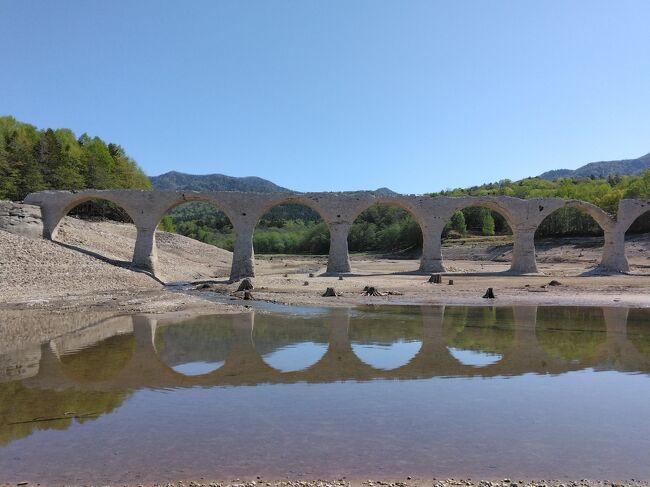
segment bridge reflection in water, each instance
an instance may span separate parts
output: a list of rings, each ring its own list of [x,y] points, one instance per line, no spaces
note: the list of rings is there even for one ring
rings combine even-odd
[[[481,307],[383,306],[348,309],[332,309],[305,315],[254,313],[194,317],[178,323],[149,316],[124,316],[112,318],[31,348],[0,357],[0,454],[4,447],[41,429],[66,429],[76,423],[65,415],[91,412],[76,421],[90,422],[120,408],[136,391],[167,391],[242,386],[265,386],[277,384],[332,384],[345,382],[416,381],[438,378],[511,378],[524,375],[555,376],[577,371],[614,371],[630,375],[650,376],[650,310],[618,308],[573,307]],[[479,414],[478,409],[471,409],[470,414]]]
[[[61,390],[128,391],[144,388],[177,388],[199,386],[245,385],[306,382],[363,381],[382,379],[423,379],[435,377],[515,376],[528,373],[555,374],[587,368],[648,373],[650,366],[650,310],[617,308],[531,307],[429,307],[388,306],[375,311],[371,308],[363,310],[336,309],[312,316],[250,313],[199,317],[178,323],[160,322],[153,316],[118,317],[52,341],[23,356],[34,363],[14,367],[28,372],[29,377],[18,377],[29,388]]]

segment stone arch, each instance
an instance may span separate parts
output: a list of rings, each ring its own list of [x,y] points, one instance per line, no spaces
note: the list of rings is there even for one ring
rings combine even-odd
[[[538,218],[538,222],[535,228],[534,238],[534,242],[536,253],[541,249],[550,248],[556,245],[556,241],[553,237],[549,237],[552,241],[549,246],[544,245],[539,234],[540,229],[549,218],[561,211],[568,209],[576,210],[582,214],[589,216],[599,228],[603,235],[613,227],[613,220],[605,211],[593,204],[577,200],[555,200],[546,206],[539,205],[541,209]],[[576,246],[580,246],[577,257],[576,263],[580,264],[583,258],[581,268],[577,271],[581,272],[586,268],[597,268],[602,261],[602,257],[589,258],[589,249],[596,244],[602,248],[604,244],[600,244],[594,238],[600,238],[600,235],[595,235],[591,237],[579,236],[575,239],[584,239],[582,246],[578,241]],[[567,262],[567,258],[563,257],[561,262]],[[542,256],[542,263],[548,260]],[[553,261],[559,258],[557,257],[550,257]]]
[[[624,242],[624,250],[627,261],[628,260],[631,272],[646,275],[650,274],[650,233],[650,207],[645,207],[628,215],[628,221],[623,222],[619,230],[623,234]]]
[[[122,265],[130,264],[132,260],[132,254],[135,244],[131,242],[136,236],[137,211],[126,202],[112,194],[99,192],[87,192],[78,194],[71,193],[71,197],[59,205],[50,205],[42,210],[43,218],[44,235],[52,240],[111,263]],[[114,222],[115,225],[128,225],[123,228],[115,226],[112,230],[116,231],[112,235],[112,241],[123,239],[123,245],[116,245],[109,249],[98,247],[94,243],[86,240],[87,232],[75,232],[74,228],[71,228],[72,236],[61,231],[64,218],[73,210],[83,204],[91,201],[98,201],[111,203],[125,213],[129,221],[125,222]],[[87,225],[94,225],[90,221]],[[132,250],[124,253],[128,249]]]
[[[454,214],[459,211],[470,208],[484,208],[492,211],[503,217],[513,236],[519,223],[519,219],[515,208],[511,208],[503,202],[503,198],[491,197],[462,197],[458,198],[448,198],[449,203],[445,207],[445,211],[439,216],[442,223],[441,233],[445,225],[450,222]],[[512,245],[508,244],[502,246],[498,246],[486,256],[492,260],[499,257],[505,262],[509,262],[503,254],[506,254],[512,250]],[[441,247],[441,265],[444,269],[444,257],[442,254],[442,245]],[[510,269],[515,267],[514,257],[512,259]]]
[[[323,206],[319,202],[318,196],[311,196],[307,194],[279,193],[281,194],[275,194],[261,205],[260,206],[257,215],[258,223],[263,216],[275,207],[290,204],[305,206],[311,209],[315,212],[329,225],[330,217],[331,217]]]
[[[540,204],[539,224],[540,224],[553,213],[564,208],[574,208],[583,211],[593,218],[593,219],[601,228],[603,232],[608,231],[614,222],[611,216],[599,207],[591,203],[579,200],[564,200],[554,199],[551,203],[545,206]]]
[[[210,207],[210,215],[215,216],[222,212],[232,229],[233,237],[233,247],[238,228],[235,224],[236,214],[230,207],[227,202],[214,197],[208,193],[193,193],[189,192],[178,195],[161,205],[155,215],[152,225],[154,231],[152,235],[152,252],[156,259],[156,276],[169,281],[182,281],[187,280],[187,276],[177,275],[168,275],[165,271],[165,267],[160,262],[158,251],[164,249],[170,237],[162,233],[164,229],[159,228],[163,218],[175,209],[187,205],[197,204]],[[211,269],[210,275],[204,275],[203,278],[210,278],[228,276],[233,263],[232,248],[227,248],[214,244],[214,253],[210,255]],[[209,242],[185,235],[188,238],[208,244]],[[184,235],[180,231],[175,234]]]
[[[317,196],[311,196],[307,194],[289,194],[274,194],[264,200],[255,210],[252,220],[253,226],[251,235],[255,254],[304,254],[327,255],[330,247],[330,223],[332,218],[327,209],[321,205]],[[296,225],[292,232],[294,236],[298,234],[298,239],[284,238],[288,233],[286,219],[282,218],[274,222],[267,219],[273,212],[288,205],[298,208],[309,210],[300,214],[296,213],[297,220],[301,220],[304,225]],[[290,215],[292,219],[294,209]]]
[[[45,203],[42,207],[44,226],[44,236],[50,239],[55,240],[59,230],[62,219],[67,216],[70,211],[79,206],[90,201],[103,201],[114,204],[126,213],[132,222],[136,221],[137,212],[125,202],[115,195],[108,192],[104,194],[100,192],[85,192],[81,193],[69,193],[69,196],[63,201],[51,202]]]
[[[416,224],[420,234],[421,245],[423,245],[424,238],[427,233],[427,226],[425,214],[421,207],[416,204],[412,199],[408,198],[386,196],[384,197],[375,197],[361,200],[355,205],[354,209],[350,214],[350,230],[362,215],[367,211],[373,208],[382,207],[396,207],[405,212],[408,216],[412,217]],[[346,235],[346,244],[350,247],[350,234]],[[422,256],[418,269],[422,268]]]

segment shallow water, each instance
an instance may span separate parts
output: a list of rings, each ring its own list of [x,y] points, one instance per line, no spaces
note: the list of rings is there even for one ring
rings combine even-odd
[[[162,322],[143,316],[117,317],[40,345],[0,357],[0,480],[78,483],[109,483],[197,478],[272,477],[368,477],[431,476],[557,478],[650,479],[650,310],[615,308],[541,307],[454,307],[380,306],[343,310],[320,310],[306,314],[264,313],[198,317],[180,322]]]

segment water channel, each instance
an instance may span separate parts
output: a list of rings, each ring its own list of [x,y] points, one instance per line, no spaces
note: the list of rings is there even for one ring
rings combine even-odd
[[[120,316],[106,319],[47,342],[0,355],[0,480],[9,482],[102,483],[245,477],[290,478],[394,478],[407,475],[431,477],[650,479],[650,309],[571,307],[486,307],[370,306],[348,309],[305,308],[298,313],[256,311],[173,320],[144,316]]]

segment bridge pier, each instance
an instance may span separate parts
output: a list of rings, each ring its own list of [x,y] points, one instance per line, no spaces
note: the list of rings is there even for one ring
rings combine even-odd
[[[513,234],[514,240],[510,272],[518,274],[525,274],[538,273],[535,249],[534,238],[536,227],[530,228],[529,227],[523,228],[513,228]]]
[[[253,243],[253,235],[256,221],[239,222],[241,223],[232,222],[236,233],[231,267],[230,280],[235,281],[245,278],[255,276],[254,254]]]
[[[620,226],[610,229],[605,229],[604,234],[604,242],[602,259],[599,267],[603,270],[613,272],[629,272],[629,264],[625,252],[625,232],[621,230]]]
[[[148,271],[155,275],[156,275],[158,264],[155,234],[156,228],[148,225],[140,225],[136,224],[137,233],[132,262],[134,266]]]
[[[441,250],[442,242],[442,232],[444,228],[444,223],[442,224],[436,224],[431,226],[425,225],[422,226],[423,246],[419,269],[420,271],[429,273],[434,272],[445,272],[445,268],[443,262]]]
[[[327,274],[349,273],[351,270],[348,248],[348,236],[351,224],[347,222],[329,222],[328,225],[330,233],[330,245],[327,269]]]

